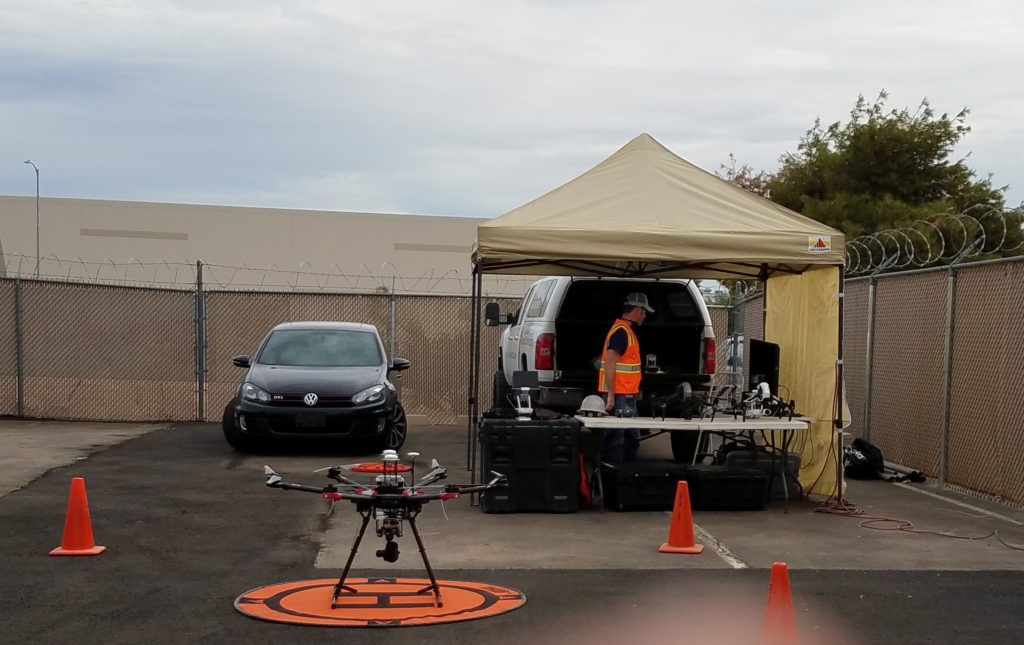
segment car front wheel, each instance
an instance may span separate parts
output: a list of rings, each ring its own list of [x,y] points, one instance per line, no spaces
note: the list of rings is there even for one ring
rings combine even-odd
[[[397,450],[401,448],[405,442],[407,436],[408,428],[406,415],[401,403],[396,402],[394,410],[388,418],[385,424],[384,435],[381,439],[380,443],[383,449],[390,449]]]
[[[233,403],[227,406],[224,411],[222,421],[222,427],[225,438],[230,445],[235,449],[242,452],[248,451],[252,449],[252,442],[250,438],[243,435],[237,427],[234,415],[234,406]]]

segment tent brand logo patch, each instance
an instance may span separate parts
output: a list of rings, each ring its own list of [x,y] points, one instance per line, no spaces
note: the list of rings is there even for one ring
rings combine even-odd
[[[808,236],[808,252],[813,253],[827,253],[832,251],[831,236]]]

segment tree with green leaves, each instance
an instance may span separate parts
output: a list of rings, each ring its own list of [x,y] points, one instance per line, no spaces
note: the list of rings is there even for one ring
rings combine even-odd
[[[849,237],[911,225],[916,220],[927,219],[941,213],[957,213],[978,205],[1004,210],[1004,188],[993,187],[990,178],[979,179],[967,165],[966,158],[955,160],[951,158],[954,148],[970,130],[966,123],[969,112],[966,108],[951,117],[947,112],[937,116],[926,98],[914,111],[890,109],[886,107],[887,94],[883,91],[873,103],[859,96],[846,125],[839,122],[823,127],[819,118],[800,141],[796,152],[783,154],[781,167],[768,183],[771,200],[843,231]]]

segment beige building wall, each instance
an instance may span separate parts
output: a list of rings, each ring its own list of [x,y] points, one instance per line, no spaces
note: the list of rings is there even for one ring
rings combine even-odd
[[[108,282],[192,283],[197,259],[209,265],[206,275],[210,287],[241,288],[294,286],[304,288],[371,290],[393,284],[398,292],[470,294],[471,251],[480,219],[472,218],[258,208],[54,198],[40,199],[40,272],[43,277],[95,277]],[[35,197],[0,196],[0,252],[4,252],[7,274],[33,275],[35,268]],[[519,295],[527,279],[490,279],[489,292]]]

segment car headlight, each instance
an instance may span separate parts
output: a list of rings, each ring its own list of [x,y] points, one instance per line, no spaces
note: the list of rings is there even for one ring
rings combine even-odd
[[[381,385],[376,385],[360,392],[354,396],[352,400],[354,404],[371,403],[382,400],[384,396],[385,387],[382,383]]]
[[[268,403],[270,400],[270,395],[262,389],[250,383],[244,383],[242,390],[242,397],[247,400]]]

